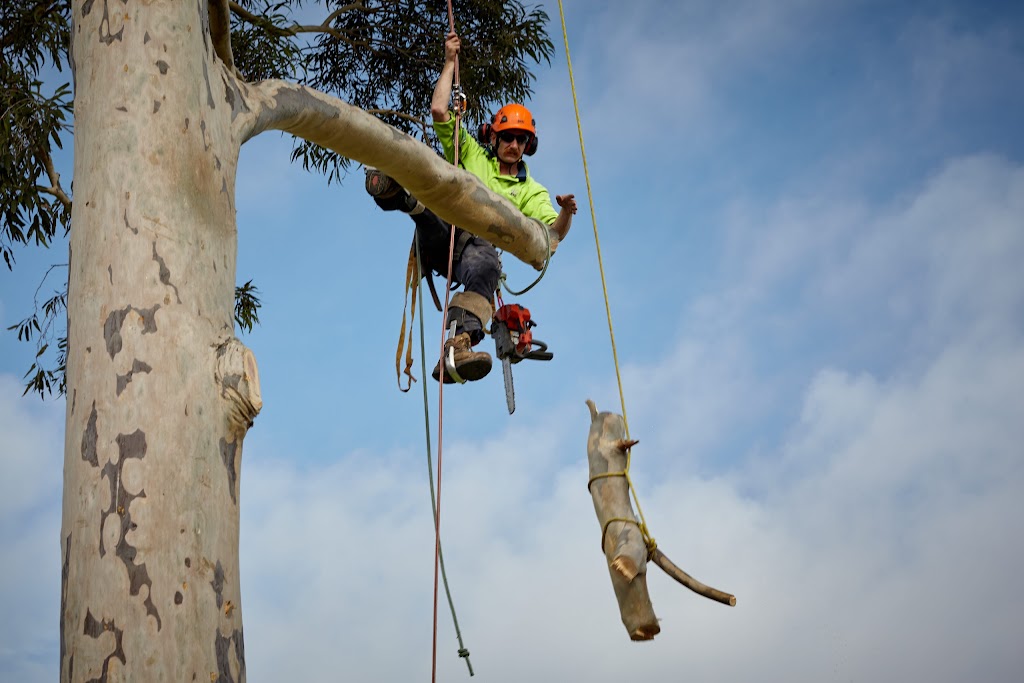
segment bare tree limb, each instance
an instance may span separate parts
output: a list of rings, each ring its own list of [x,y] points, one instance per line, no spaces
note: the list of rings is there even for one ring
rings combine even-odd
[[[326,33],[339,40],[353,46],[366,46],[365,41],[354,41],[346,37],[343,33],[329,25],[338,17],[349,12],[360,12],[364,14],[372,14],[382,11],[382,8],[371,9],[366,7],[363,2],[355,2],[335,9],[320,25],[301,25],[297,23],[285,28],[276,26],[265,18],[251,13],[233,0],[229,0],[230,10],[240,19],[250,24],[263,27],[271,34],[283,37],[297,35],[301,33]]]
[[[475,176],[445,161],[426,145],[346,102],[304,86],[278,80],[268,80],[254,85],[238,84],[246,105],[234,121],[236,139],[244,141],[264,131],[272,129],[285,131],[361,163],[378,168],[392,177],[421,202],[444,220],[481,237],[537,269],[541,269],[549,253],[557,247],[558,237],[548,226],[524,215],[508,201],[490,190]]]
[[[39,156],[43,162],[48,178],[51,183],[51,187],[43,187],[37,186],[37,190],[53,196],[59,200],[66,208],[70,209],[72,204],[71,198],[65,193],[60,184],[60,175],[55,168],[51,157],[48,151],[43,151]]]
[[[392,109],[382,109],[376,108],[374,109],[364,109],[366,113],[375,115],[386,114],[396,116],[407,120],[419,126],[426,135],[427,127],[426,119]]]
[[[208,9],[211,37],[215,52],[225,64],[231,72],[235,71],[231,45],[229,0],[208,0]]]
[[[660,567],[671,577],[686,587],[700,595],[730,606],[736,606],[736,598],[732,595],[706,585],[695,579],[673,563],[657,547],[651,554],[651,560]]]

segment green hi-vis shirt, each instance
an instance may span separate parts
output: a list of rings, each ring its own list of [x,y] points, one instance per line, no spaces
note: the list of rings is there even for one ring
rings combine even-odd
[[[518,176],[501,175],[499,169],[499,160],[490,154],[468,133],[464,127],[460,127],[459,148],[460,166],[483,181],[488,188],[507,199],[528,217],[536,219],[547,225],[553,224],[559,214],[554,210],[548,190],[530,176],[525,162],[520,162]],[[454,157],[454,138],[455,118],[451,114],[447,122],[433,122],[433,127],[441,143],[445,157],[450,163]]]

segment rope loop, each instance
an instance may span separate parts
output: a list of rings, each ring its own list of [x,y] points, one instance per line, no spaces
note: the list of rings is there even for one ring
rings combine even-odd
[[[622,477],[626,479],[628,488],[637,506],[639,521],[635,519],[615,517],[606,521],[602,529],[600,540],[600,546],[603,553],[603,546],[608,527],[613,522],[617,521],[637,525],[648,551],[648,559],[652,556],[657,547],[657,543],[649,531],[643,514],[635,488],[629,475],[630,455],[631,449],[627,449],[627,461],[624,470],[600,473],[590,476],[587,486],[589,492],[592,485],[598,479],[613,477]]]
[[[506,274],[502,271],[499,281],[500,287],[502,287],[510,294],[514,296],[519,296],[528,292],[542,280],[548,269],[552,256],[550,231],[548,226],[544,226],[543,233],[545,238],[546,254],[543,266],[541,272],[535,280],[521,291],[515,291],[508,287]]]

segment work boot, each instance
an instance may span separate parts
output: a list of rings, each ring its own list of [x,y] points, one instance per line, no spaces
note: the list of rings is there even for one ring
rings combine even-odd
[[[374,199],[376,204],[385,211],[399,210],[409,214],[419,214],[426,208],[393,179],[377,169],[368,166],[364,168],[366,173],[365,184],[365,189]]]
[[[488,374],[491,368],[492,362],[491,356],[485,352],[472,350],[470,335],[466,333],[460,333],[446,343],[445,348],[446,355],[449,345],[454,349],[453,358],[456,371],[463,380],[470,381],[479,380]],[[439,361],[432,373],[433,379],[438,380],[441,374],[442,361]],[[456,382],[446,371],[444,375],[444,383],[449,384]]]

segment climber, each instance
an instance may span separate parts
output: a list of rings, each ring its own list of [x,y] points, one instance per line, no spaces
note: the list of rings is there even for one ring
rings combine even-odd
[[[462,127],[459,131],[460,166],[481,179],[489,189],[506,198],[525,215],[550,226],[561,242],[567,234],[578,207],[573,194],[555,196],[560,211],[554,211],[548,190],[531,177],[522,156],[533,154],[537,148],[536,124],[531,114],[522,104],[507,104],[494,115],[490,124],[482,127],[482,146]],[[501,273],[501,265],[496,248],[482,238],[457,228],[452,270],[453,281],[462,282],[463,290],[451,297],[446,325],[456,322],[455,335],[451,341],[456,372],[465,380],[478,380],[489,373],[492,361],[489,353],[472,350],[485,336],[484,327],[493,314],[492,301]],[[446,276],[451,227],[414,198],[395,181],[376,169],[368,167],[366,171],[366,190],[384,211],[399,210],[410,215],[415,222],[425,274],[431,269]],[[445,60],[433,93],[431,104],[433,127],[441,143],[446,158],[450,161],[454,158],[455,119],[449,109],[456,59],[461,46],[459,37],[452,31],[445,40]],[[441,377],[442,370],[440,361],[431,373],[436,381]],[[448,384],[455,381],[445,370],[443,381]]]

